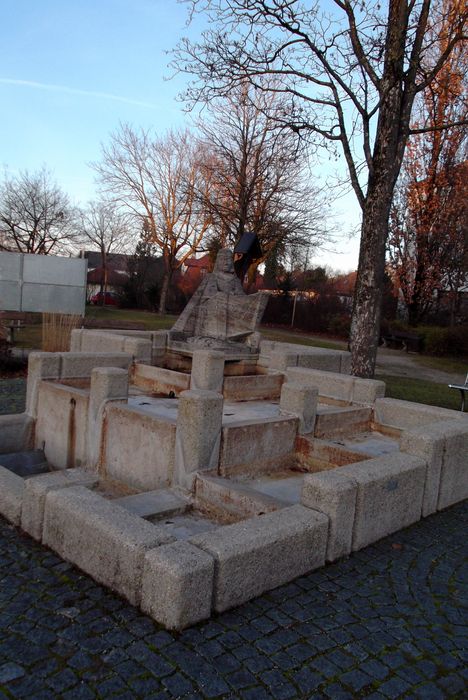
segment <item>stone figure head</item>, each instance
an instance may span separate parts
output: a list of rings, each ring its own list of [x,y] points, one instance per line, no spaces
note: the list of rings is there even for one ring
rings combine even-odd
[[[215,263],[213,272],[218,273],[222,273],[235,274],[234,266],[233,261],[233,254],[231,250],[227,248],[223,248],[218,252]]]

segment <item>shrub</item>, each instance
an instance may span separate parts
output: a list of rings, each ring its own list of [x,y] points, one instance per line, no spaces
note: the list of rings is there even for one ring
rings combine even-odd
[[[423,350],[426,354],[438,356],[468,356],[468,324],[451,328],[444,328],[436,326],[428,326],[418,327],[417,331],[423,340]]]

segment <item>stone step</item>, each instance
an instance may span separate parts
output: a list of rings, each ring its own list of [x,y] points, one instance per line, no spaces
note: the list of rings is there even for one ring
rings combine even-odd
[[[31,450],[13,453],[0,454],[0,465],[11,471],[17,475],[26,478],[44,473],[49,472],[50,468],[45,457],[43,450]]]
[[[372,412],[371,408],[355,407],[336,407],[319,405],[315,424],[314,437],[327,439],[332,437],[349,435],[358,432],[364,432],[369,430],[372,416]]]
[[[189,506],[188,501],[170,489],[160,489],[114,499],[113,502],[118,504],[134,514],[145,519],[150,519],[161,518],[185,512]]]

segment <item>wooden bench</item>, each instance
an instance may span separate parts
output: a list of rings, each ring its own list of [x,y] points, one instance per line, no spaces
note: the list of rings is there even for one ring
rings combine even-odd
[[[461,409],[460,409],[463,413],[465,406],[465,393],[468,392],[468,372],[465,379],[465,383],[463,385],[453,384],[448,384],[449,388],[451,388],[458,389],[461,393]]]
[[[8,312],[2,311],[0,314],[0,322],[7,330],[7,343],[14,344],[14,335],[15,331],[19,330],[24,327],[26,319],[26,314],[19,312]]]
[[[421,338],[416,334],[408,333],[397,331],[390,331],[381,337],[384,342],[384,346],[393,349],[403,349],[407,352],[421,352]]]

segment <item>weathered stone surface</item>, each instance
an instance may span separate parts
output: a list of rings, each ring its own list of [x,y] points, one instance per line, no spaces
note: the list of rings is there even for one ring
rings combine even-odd
[[[145,339],[134,337],[126,337],[123,344],[123,348],[124,352],[132,356],[133,359],[137,361],[150,364],[152,359],[152,341],[149,339]]]
[[[218,463],[221,434],[223,403],[223,396],[215,392],[196,390],[181,393],[179,400],[176,435],[175,462],[175,476],[177,484],[188,488],[192,487],[195,472],[199,470],[208,470],[216,468]]]
[[[96,484],[96,478],[82,469],[67,469],[61,471],[44,474],[26,480],[23,501],[23,506],[21,516],[21,527],[36,540],[41,541],[42,536],[45,502],[47,495],[50,491],[79,485],[86,486],[90,488]]]
[[[35,432],[35,448],[43,449],[47,460],[54,469],[62,469],[84,466],[87,458],[87,448],[86,443],[88,404],[89,398],[88,392],[72,387],[42,381],[39,387],[37,417]]]
[[[146,413],[141,409],[119,404],[107,404],[105,416],[105,433],[102,453],[103,457],[102,466],[103,473],[115,480],[121,481],[136,489],[143,490],[151,490],[167,487],[173,479],[176,427],[175,423]]]
[[[327,547],[327,561],[333,561],[347,555],[351,552],[357,492],[357,483],[355,479],[347,474],[340,468],[330,470],[305,476],[301,497],[301,503],[305,506],[319,511],[328,516],[330,523]]]
[[[190,389],[195,390],[207,390],[222,393],[224,374],[224,357],[223,353],[207,349],[200,349],[193,352]]]
[[[324,564],[328,529],[328,518],[324,515],[308,508],[297,505],[239,523],[222,527],[215,531],[192,538],[190,542],[213,556],[215,560],[214,609],[219,612],[235,606]]]
[[[19,527],[21,519],[21,513],[25,482],[23,478],[15,474],[1,465],[1,456],[0,459],[0,514],[13,524]]]
[[[72,329],[70,337],[70,349],[69,347],[70,352],[80,352],[81,350],[82,334],[85,332],[84,329]]]
[[[357,494],[352,547],[354,551],[360,549],[377,540],[418,521],[421,517],[426,471],[426,463],[423,459],[402,453],[394,453],[339,468],[343,473],[357,481]]]
[[[313,431],[314,427],[317,409],[318,391],[317,387],[305,387],[299,384],[288,382],[282,385],[280,403],[280,409],[281,413],[288,413],[296,416],[299,420],[299,427],[298,431],[301,435]]]
[[[37,414],[38,387],[42,379],[58,379],[61,371],[61,353],[31,352],[28,358],[28,374],[26,398],[26,413],[35,418]]]
[[[468,424],[462,424],[461,422],[457,425],[454,423],[445,427],[445,444],[441,474],[439,495],[437,509],[441,510],[467,498],[468,498]]]
[[[61,359],[61,363],[60,378],[77,378],[90,377],[94,368],[105,368],[110,367],[128,369],[131,364],[132,359],[130,354],[122,352],[79,352],[73,353],[60,353]]]
[[[334,408],[333,411],[323,409],[319,406],[317,410],[317,414],[315,424],[314,436],[318,438],[332,439],[341,436],[351,435],[368,430],[371,424],[372,410],[370,407],[363,407],[351,406]]]
[[[186,542],[177,542],[148,551],[145,556],[142,580],[141,608],[168,629],[182,629],[210,616],[213,591],[214,563],[212,556]]]
[[[43,534],[43,542],[65,559],[72,562],[99,582],[105,584],[125,597],[134,605],[139,605],[141,597],[141,579],[145,554],[148,550],[173,540],[164,530],[130,513],[123,508],[80,486],[72,487],[49,492],[46,499]]]
[[[270,353],[269,358],[268,367],[275,370],[282,372],[286,372],[287,368],[292,367],[296,367],[298,362],[299,354],[289,351],[281,351],[276,349]]]
[[[448,423],[438,422],[410,429],[402,433],[400,439],[400,450],[405,453],[413,455],[424,459],[427,465],[427,469],[422,509],[422,514],[424,518],[437,510],[440,484],[440,479],[445,443],[445,430]]]
[[[113,501],[130,512],[143,518],[148,518],[156,516],[165,517],[178,513],[182,513],[187,509],[189,502],[188,498],[183,498],[172,489],[159,489],[122,497]]]
[[[0,415],[0,454],[16,452],[26,450],[31,448],[33,443],[34,425],[34,419],[29,415],[25,413],[21,414]]]
[[[190,374],[174,371],[169,369],[136,363],[133,373],[133,380],[136,386],[149,392],[156,393],[168,394],[172,391],[177,396],[183,391],[188,390],[190,385]]]
[[[274,511],[291,504],[255,490],[249,487],[249,482],[242,483],[236,482],[231,479],[227,479],[197,475],[195,486],[195,505],[205,511],[209,511],[214,508],[218,513],[221,507],[227,516],[234,513],[241,517],[251,517]]]
[[[468,428],[468,414],[457,411],[400,400],[394,399],[387,398],[376,400],[374,410],[374,421],[378,424],[394,427],[401,430],[406,430],[426,425],[433,422],[453,420],[462,421]]]
[[[385,383],[381,381],[369,379],[364,379],[355,377],[354,379],[352,401],[354,403],[372,406],[376,400],[385,396]]]
[[[129,383],[128,370],[111,367],[93,368],[91,376],[89,403],[87,421],[87,457],[86,462],[89,469],[97,471],[101,465],[103,450],[104,412],[108,403],[117,401],[126,402],[128,398],[128,389]]]
[[[319,391],[319,395],[348,403],[354,403],[364,405],[372,405],[376,399],[385,395],[385,386],[384,382],[359,378],[340,373],[341,355],[337,358],[338,372],[326,371],[304,367],[291,368],[287,373],[288,381],[298,383],[307,386],[316,386]]]
[[[269,400],[280,398],[281,388],[284,380],[284,376],[281,372],[273,371],[269,372],[265,371],[254,375],[250,374],[243,376],[226,376],[224,380],[222,393],[226,401]]]
[[[333,372],[340,372],[341,364],[341,355],[332,351],[317,348],[310,352],[305,352],[303,347],[301,348],[302,352],[298,357],[297,366],[312,369]]]
[[[103,352],[107,353],[114,352],[123,352],[124,349],[125,335],[116,333],[110,333],[103,330],[86,330],[81,337],[81,352]]]
[[[298,424],[297,418],[283,416],[276,418],[266,418],[261,422],[248,421],[231,423],[223,427],[219,467],[220,474],[224,476],[236,473],[253,473],[261,468],[281,469],[286,461],[292,456]]]
[[[354,381],[354,377],[349,376],[334,372],[328,372],[306,368],[299,367],[289,369],[287,373],[288,382],[299,384],[310,387],[317,387],[320,396],[325,396],[349,403],[352,401]]]

